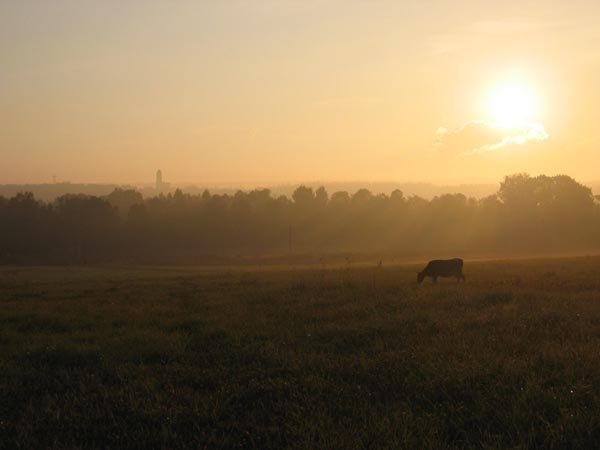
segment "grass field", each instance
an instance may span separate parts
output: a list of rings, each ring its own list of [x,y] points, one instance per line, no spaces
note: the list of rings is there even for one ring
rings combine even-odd
[[[585,258],[479,262],[465,262],[466,285],[450,280],[416,286],[416,265],[291,268],[130,268],[105,267],[93,268],[0,268],[0,446],[4,449],[263,448],[267,449],[452,448],[597,448],[600,442],[600,258]]]

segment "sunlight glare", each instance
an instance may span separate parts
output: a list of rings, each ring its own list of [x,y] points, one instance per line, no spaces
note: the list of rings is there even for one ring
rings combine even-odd
[[[490,115],[494,125],[507,130],[529,126],[534,121],[537,111],[537,102],[534,93],[525,85],[513,83],[500,86],[494,89],[490,97],[488,105]]]

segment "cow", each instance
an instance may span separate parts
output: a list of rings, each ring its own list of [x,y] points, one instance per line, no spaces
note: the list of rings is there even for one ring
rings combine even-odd
[[[465,281],[465,277],[462,271],[463,267],[463,260],[459,258],[453,258],[455,259],[443,260],[431,260],[424,269],[417,274],[417,282],[420,284],[425,277],[431,277],[434,283],[436,283],[438,277],[456,277],[457,281]]]

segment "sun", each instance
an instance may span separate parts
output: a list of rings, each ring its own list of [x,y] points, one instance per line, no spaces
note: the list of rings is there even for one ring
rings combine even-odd
[[[521,128],[531,125],[535,121],[537,114],[537,99],[532,89],[525,85],[517,83],[511,83],[498,86],[490,93],[488,104],[488,113],[494,126],[509,130]]]

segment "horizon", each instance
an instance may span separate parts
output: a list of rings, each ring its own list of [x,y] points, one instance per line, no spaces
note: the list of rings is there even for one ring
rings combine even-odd
[[[407,198],[414,197],[429,201],[443,196],[460,194],[469,199],[484,201],[488,198],[498,198],[504,183],[517,176],[528,176],[532,174],[512,174],[495,183],[479,183],[441,184],[422,182],[391,182],[339,181],[312,181],[281,183],[243,184],[239,183],[213,184],[183,183],[165,181],[149,183],[72,183],[67,181],[41,184],[0,184],[0,200],[14,198],[18,193],[31,192],[35,199],[45,202],[54,202],[64,195],[81,194],[88,197],[107,198],[121,190],[132,190],[142,195],[143,199],[150,199],[163,194],[172,194],[179,190],[188,195],[199,196],[205,193],[233,196],[239,192],[248,193],[268,190],[272,198],[284,196],[292,200],[296,191],[302,188],[308,188],[315,191],[323,188],[326,195],[331,196],[340,193],[353,195],[365,190],[373,195],[393,196],[394,191],[399,191]],[[588,189],[597,202],[600,197],[600,182],[582,182],[565,175],[569,179]],[[540,173],[539,176],[550,179],[564,175],[549,176]]]
[[[387,179],[377,180],[353,179],[332,179],[328,180],[314,179],[283,181],[250,180],[246,181],[225,181],[212,183],[197,181],[192,181],[172,180],[168,179],[163,182],[171,187],[184,186],[193,186],[197,187],[206,186],[222,187],[231,186],[239,186],[252,188],[256,188],[274,186],[289,186],[312,185],[326,184],[387,185],[429,185],[442,187],[449,186],[473,186],[494,185],[498,184],[503,180],[485,182],[471,181],[457,182],[449,181],[403,180],[402,179],[396,180]],[[117,181],[111,180],[96,182],[87,181],[59,180],[54,181],[27,182],[15,183],[0,183],[0,185],[8,186],[43,185],[108,185],[131,186],[155,186],[157,181]],[[600,182],[592,179],[590,183]],[[548,176],[560,175],[558,174],[552,174]]]
[[[358,178],[354,179],[303,179],[283,181],[253,180],[210,182],[183,180],[172,180],[165,177],[164,184],[173,187],[184,186],[201,187],[241,187],[250,189],[277,186],[287,186],[345,184],[383,185],[387,184],[394,185],[429,185],[439,187],[472,186],[483,186],[498,185],[508,176],[522,173],[526,173],[532,176],[544,175],[549,177],[563,175],[569,176],[585,186],[600,184],[600,178],[594,179],[580,179],[569,174],[560,172],[554,173],[517,172],[507,174],[494,181],[476,180],[455,180],[399,179],[395,180],[391,179],[371,180]],[[107,185],[130,186],[156,186],[156,180],[137,180],[121,181],[113,180],[99,181],[60,179],[45,181],[27,181],[15,183],[4,183],[0,182],[0,186],[39,185]]]
[[[256,187],[277,186],[290,186],[326,184],[363,184],[367,185],[398,184],[432,185],[441,187],[448,186],[462,186],[493,185],[501,183],[506,177],[521,173],[526,173],[532,176],[544,175],[549,177],[561,175],[566,175],[585,185],[600,183],[600,177],[593,179],[581,179],[566,173],[558,171],[554,173],[530,172],[520,172],[508,173],[494,180],[479,180],[475,179],[459,180],[451,179],[443,180],[407,178],[371,180],[358,178],[320,179],[270,180],[228,180],[217,182],[170,179],[167,174],[163,174],[163,182],[168,185],[177,186],[213,186],[217,187],[232,186]],[[154,178],[145,180],[119,180],[109,179],[97,181],[78,179],[62,179],[57,177],[49,180],[32,180],[20,182],[4,182],[0,181],[0,185],[50,185],[71,184],[91,185],[152,186],[156,184],[156,172]]]

